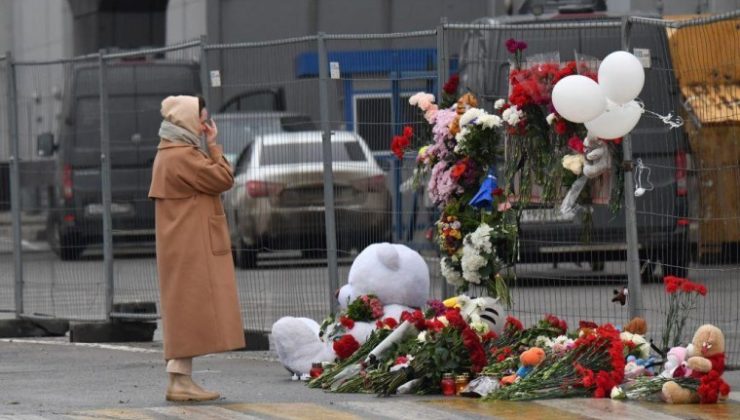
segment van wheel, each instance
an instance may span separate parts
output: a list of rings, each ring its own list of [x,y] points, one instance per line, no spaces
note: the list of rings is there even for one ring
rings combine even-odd
[[[78,260],[85,249],[86,245],[80,235],[72,233],[62,233],[58,222],[54,222],[48,229],[50,230],[47,233],[52,251],[62,260],[65,261]]]
[[[258,259],[257,254],[257,250],[250,248],[239,239],[237,248],[232,248],[232,254],[234,261],[235,266],[241,269],[249,269],[256,268]]]

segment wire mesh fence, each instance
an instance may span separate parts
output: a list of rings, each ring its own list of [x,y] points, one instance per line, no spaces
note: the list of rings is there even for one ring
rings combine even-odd
[[[736,14],[712,23],[690,24],[644,19],[569,22],[446,24],[436,30],[384,35],[324,35],[257,43],[207,45],[202,41],[153,50],[111,54],[47,63],[14,63],[16,102],[11,104],[6,82],[0,89],[0,106],[14,105],[18,130],[22,255],[22,314],[89,320],[128,315],[110,305],[158,301],[153,206],[147,195],[158,138],[160,101],[168,95],[202,93],[235,176],[235,186],[222,197],[231,235],[241,305],[246,329],[267,332],[275,320],[287,314],[321,320],[332,308],[335,288],[346,282],[352,258],[368,244],[386,240],[406,244],[424,255],[432,276],[430,295],[440,299],[452,293],[440,272],[440,255],[433,238],[441,211],[432,204],[425,183],[414,185],[415,154],[398,159],[392,152],[393,139],[409,127],[413,134],[412,149],[426,143],[424,115],[408,102],[411,95],[423,90],[439,96],[450,75],[459,75],[461,92],[473,92],[487,111],[510,94],[511,56],[504,45],[511,38],[528,42],[524,64],[577,62],[594,66],[609,53],[626,47],[644,61],[646,80],[640,99],[647,111],[630,137],[634,160],[643,165],[630,173],[616,164],[590,193],[589,211],[572,218],[560,218],[553,205],[534,198],[521,213],[513,312],[528,324],[551,312],[574,324],[583,319],[621,324],[630,318],[630,306],[612,302],[615,292],[628,284],[626,221],[623,175],[647,190],[635,200],[643,306],[653,336],[659,336],[668,299],[660,280],[665,275],[687,276],[708,285],[710,292],[692,316],[684,341],[701,321],[717,324],[727,335],[729,364],[740,364],[738,261],[740,154],[737,143],[738,109],[737,49],[722,42],[737,42]],[[0,190],[0,311],[15,311],[15,283],[9,194]],[[7,162],[12,151],[7,112],[0,116],[0,157]],[[660,117],[682,115],[685,126],[671,129]],[[0,77],[8,81],[8,61],[0,59]],[[325,163],[324,139],[332,161]],[[105,93],[103,119],[101,123],[101,94]],[[105,143],[110,160],[101,160]],[[615,193],[617,211],[609,203]]]

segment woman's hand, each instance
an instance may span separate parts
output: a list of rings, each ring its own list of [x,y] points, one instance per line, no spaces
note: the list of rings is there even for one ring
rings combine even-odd
[[[214,121],[211,119],[206,121],[202,123],[203,133],[205,134],[207,142],[210,145],[216,144],[216,139],[218,132],[217,126]]]

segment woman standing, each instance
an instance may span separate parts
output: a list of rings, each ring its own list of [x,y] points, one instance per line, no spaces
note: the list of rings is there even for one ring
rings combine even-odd
[[[164,119],[159,132],[161,139],[154,163],[149,197],[155,201],[156,248],[164,338],[164,351],[169,377],[166,399],[170,401],[205,401],[219,398],[219,393],[205,391],[191,379],[192,357],[245,347],[243,328],[237,293],[229,233],[220,195],[233,186],[233,174],[230,165],[223,156],[222,148],[216,143],[217,127],[209,120],[204,100],[194,96],[171,96],[162,101],[161,112]],[[200,148],[200,134],[206,135],[210,158]]]

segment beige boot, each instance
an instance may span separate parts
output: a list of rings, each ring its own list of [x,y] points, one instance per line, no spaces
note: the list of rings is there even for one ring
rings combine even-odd
[[[166,401],[175,401],[179,402],[188,401],[208,401],[220,398],[218,393],[207,391],[203,389],[192,380],[192,376],[174,373],[169,373],[169,383],[167,388],[166,397]]]

